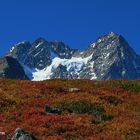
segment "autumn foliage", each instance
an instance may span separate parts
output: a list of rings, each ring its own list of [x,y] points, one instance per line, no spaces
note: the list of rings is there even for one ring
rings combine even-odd
[[[49,80],[41,82],[37,82],[13,80],[0,79],[0,132],[5,132],[9,134],[9,138],[13,134],[14,130],[19,127],[24,129],[32,134],[39,140],[106,140],[140,140],[140,81],[124,81],[120,80],[116,81],[101,81],[79,80],[63,80],[59,79],[53,80]],[[47,113],[44,108],[46,104],[57,109],[61,110],[61,115]],[[71,88],[77,88],[80,90],[73,92],[69,90]]]

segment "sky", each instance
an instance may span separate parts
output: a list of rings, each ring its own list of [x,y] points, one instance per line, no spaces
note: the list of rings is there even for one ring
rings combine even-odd
[[[21,41],[28,41],[32,42],[38,38],[42,37],[49,41],[55,40],[59,40],[64,42],[72,48],[76,48],[82,50],[86,49],[90,43],[94,42],[98,37],[112,31],[117,33],[123,35],[129,43],[132,48],[140,55],[140,0],[0,0],[0,56],[2,56],[15,44]]]

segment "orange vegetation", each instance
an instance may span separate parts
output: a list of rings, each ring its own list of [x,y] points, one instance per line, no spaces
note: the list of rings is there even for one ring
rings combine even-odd
[[[79,80],[59,80],[61,79],[42,81],[44,82],[34,82],[28,81],[12,80],[0,79],[0,131],[8,133],[10,135],[12,135],[15,129],[19,127],[24,129],[34,135],[37,139],[42,140],[109,140],[140,140],[140,81],[101,81]],[[53,114],[49,114],[44,111],[45,103],[53,107],[57,108],[62,111],[62,115]],[[79,90],[73,92],[69,90],[71,88],[78,88]]]

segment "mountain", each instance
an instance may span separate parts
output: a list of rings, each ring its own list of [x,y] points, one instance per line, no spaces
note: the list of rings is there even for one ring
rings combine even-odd
[[[62,59],[64,58],[66,59],[70,59],[76,50],[68,48],[70,47],[66,45],[62,42],[55,41],[53,42],[49,42],[42,38],[38,38],[36,41],[31,44],[30,43],[25,41],[17,44],[14,46],[12,48],[8,53],[8,56],[10,56],[17,59],[20,63],[25,65],[32,69],[35,68],[39,69],[40,70],[48,66],[52,63],[52,59],[55,57],[58,57]]]
[[[97,39],[95,43],[91,45],[90,46],[84,53],[83,56],[88,57],[86,56],[92,55],[92,59],[87,63],[90,64],[94,63],[91,69],[91,72],[93,69],[95,74],[97,78],[97,79],[101,80],[112,79],[139,79],[140,75],[140,58],[129,45],[127,42],[122,36],[112,32],[108,34]],[[87,70],[85,71],[88,71],[88,67],[86,67]],[[88,76],[91,73],[87,73]]]
[[[35,42],[31,43],[26,41],[19,43],[12,47],[10,51],[6,55],[14,58],[17,59],[19,63],[20,63],[29,79],[39,81],[37,80],[42,80],[54,78],[77,79],[91,79],[91,80],[95,79],[99,80],[118,79],[140,79],[140,56],[136,54],[125,39],[121,35],[111,32],[107,34],[98,38],[94,43],[90,44],[86,50],[82,52],[76,49],[72,49],[67,45],[62,42],[58,41],[50,41],[52,42],[47,41],[43,38],[38,38]]]
[[[9,56],[2,58],[0,58],[0,77],[12,79],[18,79],[27,80],[28,78],[25,73],[23,69],[17,60],[11,57],[7,57]]]

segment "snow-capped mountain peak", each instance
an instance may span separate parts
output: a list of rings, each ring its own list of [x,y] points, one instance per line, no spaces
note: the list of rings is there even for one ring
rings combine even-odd
[[[32,80],[43,80],[53,78],[81,79],[91,79],[91,80],[95,79],[99,80],[114,79],[140,79],[140,58],[129,45],[127,41],[120,35],[113,32],[111,32],[98,38],[95,42],[90,44],[86,50],[82,52],[76,49],[72,49],[67,45],[61,41],[47,41],[43,38],[39,38],[32,43],[27,42],[25,41],[17,44],[9,51],[8,55],[17,59],[24,69],[27,76]]]

